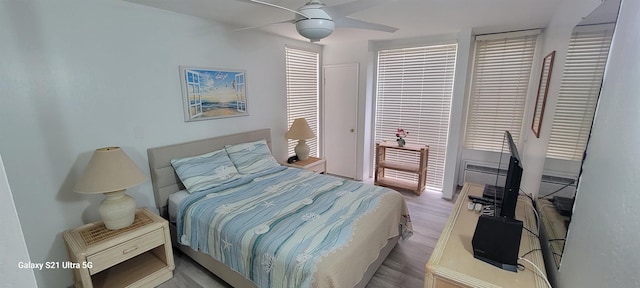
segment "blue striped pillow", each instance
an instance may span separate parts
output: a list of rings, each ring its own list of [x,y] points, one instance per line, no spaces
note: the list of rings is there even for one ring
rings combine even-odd
[[[276,160],[273,157],[265,140],[258,140],[260,141],[224,146],[231,160],[240,174],[251,174],[263,171],[267,169],[280,166]]]
[[[189,193],[193,193],[222,185],[230,182],[241,177],[237,170],[224,149],[196,156],[177,159],[172,159],[171,163],[180,179]]]

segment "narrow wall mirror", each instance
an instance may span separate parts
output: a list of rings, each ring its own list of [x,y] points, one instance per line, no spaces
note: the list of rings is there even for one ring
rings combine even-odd
[[[574,200],[579,193],[576,189],[589,136],[598,101],[603,76],[620,4],[620,0],[607,0],[586,17],[572,30],[558,94],[548,96],[557,98],[555,111],[547,111],[552,125],[543,173],[537,203],[544,235],[548,243],[544,244],[550,247],[548,256],[552,257],[556,267],[560,268],[562,256],[572,217]]]
[[[539,83],[535,106],[534,110],[534,114],[532,124],[532,130],[538,139],[540,136],[540,131],[544,114],[550,81],[553,68],[553,64],[555,56],[555,51],[552,51],[543,59]]]

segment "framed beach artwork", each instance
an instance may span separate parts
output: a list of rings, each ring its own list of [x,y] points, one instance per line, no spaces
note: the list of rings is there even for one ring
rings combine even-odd
[[[180,72],[184,111],[185,122],[214,119],[227,117],[248,116],[246,89],[246,72],[241,70],[229,70],[180,66]]]

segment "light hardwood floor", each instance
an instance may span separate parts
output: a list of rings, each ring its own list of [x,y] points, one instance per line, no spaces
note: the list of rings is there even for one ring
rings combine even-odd
[[[410,192],[401,192],[405,198],[409,207],[414,230],[414,235],[407,240],[400,240],[366,287],[372,288],[383,287],[394,287],[413,288],[424,287],[425,266],[446,223],[454,203],[441,198],[441,194],[427,191],[418,196]],[[180,252],[174,249],[174,259],[176,267],[173,278],[159,286],[163,288],[183,287],[187,288],[212,287],[231,287]]]

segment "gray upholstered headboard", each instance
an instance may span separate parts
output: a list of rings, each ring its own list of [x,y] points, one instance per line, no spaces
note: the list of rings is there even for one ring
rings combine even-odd
[[[162,217],[168,218],[167,213],[167,203],[169,195],[185,188],[179,179],[170,163],[171,159],[194,156],[221,149],[226,145],[250,142],[265,139],[271,150],[271,134],[270,129],[259,130],[211,138],[147,149],[151,178],[156,205]]]

